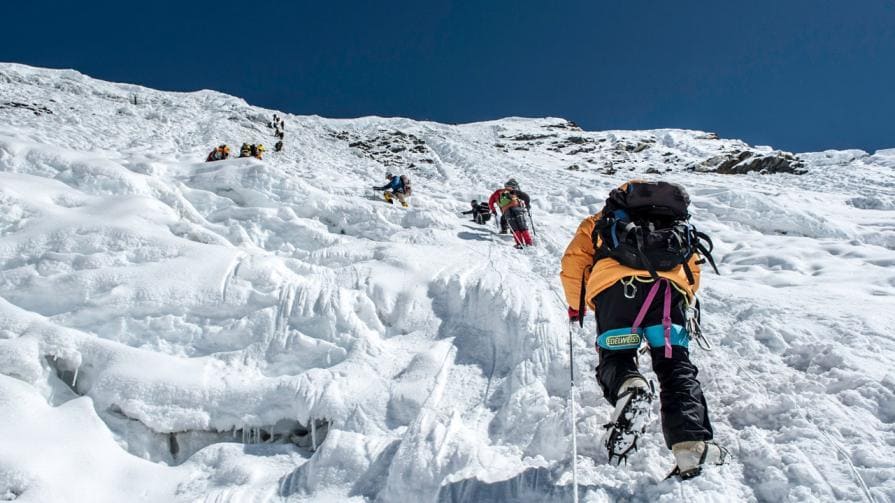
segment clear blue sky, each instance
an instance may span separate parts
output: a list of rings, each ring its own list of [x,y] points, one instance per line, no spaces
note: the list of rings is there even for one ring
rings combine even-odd
[[[50,67],[73,68],[94,77],[169,90],[214,89],[245,98],[250,103],[294,113],[339,117],[370,115],[399,116],[453,123],[512,116],[567,117],[590,130],[674,127],[706,130],[760,144],[796,151],[842,148],[876,149],[895,146],[895,0],[780,0],[710,1],[572,0],[386,1],[259,1],[248,3],[224,1],[51,1],[5,2],[6,17],[0,35],[0,60]]]

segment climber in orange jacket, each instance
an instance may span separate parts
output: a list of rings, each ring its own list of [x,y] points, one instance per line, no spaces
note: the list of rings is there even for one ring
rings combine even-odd
[[[654,392],[638,369],[637,353],[644,340],[650,349],[653,368],[659,381],[663,432],[668,447],[672,449],[677,465],[673,475],[688,478],[699,474],[704,464],[722,464],[728,452],[713,442],[713,432],[696,368],[689,359],[689,340],[698,330],[699,308],[696,298],[704,254],[714,264],[711,254],[711,241],[689,223],[689,197],[680,185],[663,182],[646,182],[633,180],[612,191],[602,211],[583,220],[564,253],[560,275],[569,309],[570,320],[580,322],[588,307],[596,313],[598,363],[596,377],[605,397],[615,407],[604,439],[610,458],[625,459],[646,427]]]

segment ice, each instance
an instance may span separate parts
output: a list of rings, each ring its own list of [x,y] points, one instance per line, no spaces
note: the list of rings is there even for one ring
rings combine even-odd
[[[625,466],[609,465],[599,439],[612,411],[594,380],[593,321],[573,333],[577,412],[578,476],[581,501],[895,501],[895,373],[895,299],[895,150],[802,153],[806,174],[724,175],[704,171],[706,160],[739,154],[776,155],[776,150],[689,130],[583,132],[559,118],[510,118],[461,126],[376,117],[334,120],[261,109],[217,92],[171,93],[95,80],[76,72],[0,63],[0,433],[0,500],[42,501],[569,501],[572,495],[568,325],[558,273],[560,257],[581,219],[599,210],[610,189],[633,177],[660,178],[684,184],[691,194],[695,225],[712,236],[721,275],[703,274],[703,329],[715,350],[693,349],[719,444],[731,450],[732,462],[686,482],[662,480],[674,465],[656,420],[649,424]],[[512,176],[532,196],[538,248],[518,252],[509,240],[459,214]],[[202,163],[215,144],[275,143],[267,122],[275,112],[289,122],[284,151],[255,158]],[[409,209],[388,205],[370,190],[388,170],[412,176],[414,192]]]

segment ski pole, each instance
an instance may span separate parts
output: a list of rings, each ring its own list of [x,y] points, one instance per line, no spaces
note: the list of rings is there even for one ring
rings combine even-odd
[[[573,356],[573,331],[572,324],[570,321],[569,326],[569,341],[570,363],[570,405],[572,444],[573,498],[573,503],[578,503],[578,490],[577,467],[577,432],[576,421],[575,398],[574,363]]]
[[[536,236],[536,232],[532,216],[531,215],[530,208],[526,208],[527,210],[528,215],[530,223],[531,223],[532,230],[532,234],[535,236]]]

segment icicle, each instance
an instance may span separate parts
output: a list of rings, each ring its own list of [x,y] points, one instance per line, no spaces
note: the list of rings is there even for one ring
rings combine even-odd
[[[73,390],[77,391],[77,382],[79,370],[79,367],[75,369],[72,382],[72,386]]]
[[[312,446],[312,450],[315,451],[317,450],[316,427],[316,421],[312,418],[310,422],[311,430]]]

